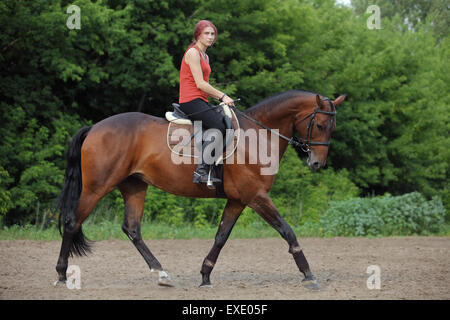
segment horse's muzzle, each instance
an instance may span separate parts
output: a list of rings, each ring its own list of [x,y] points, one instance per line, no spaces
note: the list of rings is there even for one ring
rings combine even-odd
[[[326,160],[322,162],[323,161],[319,161],[313,154],[310,154],[308,158],[307,163],[310,169],[315,171],[320,169],[324,167],[326,163]]]

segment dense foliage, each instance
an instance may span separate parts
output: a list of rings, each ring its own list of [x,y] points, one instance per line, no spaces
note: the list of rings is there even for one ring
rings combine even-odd
[[[416,192],[395,197],[388,195],[383,197],[369,198],[354,198],[346,201],[336,202],[334,201],[330,203],[330,208],[325,212],[321,218],[321,225],[325,234],[336,236],[378,236],[423,234],[427,234],[440,231],[444,223],[446,211],[440,199],[436,197],[429,201]]]
[[[199,19],[211,19],[219,29],[218,43],[208,51],[212,66],[211,82],[231,96],[243,98],[242,108],[248,107],[270,95],[295,88],[316,91],[333,98],[345,92],[349,99],[338,109],[337,124],[329,154],[329,168],[321,173],[311,173],[291,149],[286,155],[271,194],[282,214],[292,223],[320,220],[329,200],[345,200],[353,196],[390,193],[396,195],[417,191],[429,199],[438,195],[446,208],[450,208],[449,175],[450,154],[449,69],[448,10],[439,11],[440,0],[430,6],[424,1],[410,9],[403,1],[378,1],[382,18],[381,29],[369,30],[366,25],[365,0],[352,0],[355,9],[335,5],[333,0],[162,0],[158,1],[136,0],[71,1],[57,0],[3,0],[0,4],[0,123],[0,214],[5,224],[34,222],[50,209],[62,183],[65,165],[64,154],[71,137],[83,126],[120,112],[139,111],[161,116],[178,97],[179,65],[184,51],[192,39],[193,26]],[[223,207],[223,201],[179,198],[151,188],[146,205],[146,213],[151,219],[181,223],[189,220],[199,226],[216,221]],[[73,3],[81,9],[81,28],[70,30],[65,23],[70,15],[65,11]],[[120,208],[122,204],[117,192],[104,199]],[[251,216],[246,209],[241,219]]]

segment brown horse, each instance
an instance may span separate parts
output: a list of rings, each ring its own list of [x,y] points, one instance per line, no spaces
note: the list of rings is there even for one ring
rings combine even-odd
[[[82,225],[100,199],[117,187],[124,198],[125,211],[122,229],[143,257],[152,271],[159,271],[159,285],[171,285],[170,278],[141,238],[140,226],[146,193],[149,184],[172,194],[189,197],[214,198],[217,193],[203,185],[194,184],[191,177],[196,164],[174,164],[167,144],[166,135],[168,123],[165,119],[140,113],[123,113],[105,119],[92,126],[81,129],[73,139],[68,150],[65,182],[58,201],[60,213],[59,227],[63,226],[61,250],[56,268],[60,282],[65,282],[69,255],[82,255],[90,251],[89,242],[83,237]],[[249,129],[258,130],[278,129],[279,134],[264,141],[258,135],[258,144],[267,146],[277,139],[277,160],[281,159],[289,143],[300,145],[308,154],[308,164],[314,171],[324,166],[327,158],[330,135],[335,127],[335,107],[344,101],[345,96],[340,96],[334,101],[314,93],[301,91],[289,91],[266,99],[243,113],[238,113],[239,123],[244,132]],[[274,182],[275,174],[261,175],[262,164],[240,164],[235,160],[233,164],[224,163],[223,168],[223,181],[227,200],[212,248],[204,260],[201,268],[202,280],[201,286],[211,286],[210,275],[220,252],[243,209],[247,206],[253,209],[287,241],[291,253],[299,269],[304,275],[303,284],[312,289],[318,289],[316,281],[294,233],[291,228],[279,213],[268,194]],[[248,152],[245,148],[245,139],[241,139],[234,157],[242,150],[248,158]],[[296,132],[301,136],[301,144],[292,139]]]

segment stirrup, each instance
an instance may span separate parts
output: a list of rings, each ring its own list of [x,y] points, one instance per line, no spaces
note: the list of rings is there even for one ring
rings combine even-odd
[[[211,166],[208,173],[209,174],[199,174],[198,172],[194,171],[194,174],[193,183],[197,184],[202,183],[206,183],[207,187],[211,189],[215,189],[214,183],[220,183],[222,182],[221,179],[216,178],[211,176],[212,168]]]
[[[208,179],[206,185],[209,189],[215,189],[215,187],[211,179],[211,175],[212,167],[211,165],[209,171],[208,175]],[[217,179],[215,180],[219,180],[219,181],[221,180]]]

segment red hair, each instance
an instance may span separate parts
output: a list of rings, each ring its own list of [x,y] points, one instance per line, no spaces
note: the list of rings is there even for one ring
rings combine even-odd
[[[215,35],[214,41],[213,44],[214,44],[217,38],[217,29],[216,27],[211,21],[207,20],[200,20],[196,25],[194,29],[194,38],[195,40],[191,43],[190,47],[194,46],[197,41],[199,36],[201,35],[203,31],[206,27],[210,27],[214,29]]]

